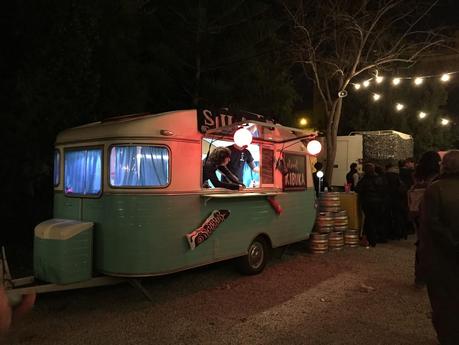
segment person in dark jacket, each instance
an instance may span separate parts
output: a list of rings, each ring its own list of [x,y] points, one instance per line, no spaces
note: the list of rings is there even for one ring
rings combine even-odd
[[[384,222],[385,190],[387,186],[383,178],[375,173],[375,166],[371,163],[366,163],[363,168],[364,174],[362,178],[356,186],[356,191],[359,196],[361,206],[365,217],[364,222],[364,233],[366,236],[370,246],[374,247],[376,245],[379,235],[384,233]]]
[[[203,171],[203,186],[207,188],[209,179],[214,187],[220,187],[233,190],[240,190],[244,188],[243,184],[239,182],[238,178],[226,167],[231,159],[231,152],[228,148],[222,147],[218,147],[213,150],[204,162]],[[218,169],[220,172],[229,182],[220,181],[215,173]]]
[[[399,175],[402,182],[405,186],[407,190],[414,184],[414,180],[415,164],[414,160],[412,158],[408,158],[403,161],[402,162],[400,167],[399,168]]]
[[[350,189],[348,190],[352,191],[355,191],[355,187],[358,183],[360,177],[357,168],[357,162],[356,164],[355,162],[350,165],[350,170],[346,175],[346,183],[349,185]]]
[[[398,167],[393,164],[386,164],[386,171],[385,175],[388,183],[387,193],[388,197],[388,206],[387,210],[388,214],[388,235],[389,239],[400,239],[406,237],[405,214],[406,187],[400,180]]]
[[[402,237],[406,238],[408,233],[414,233],[415,231],[412,222],[410,221],[408,205],[407,193],[414,183],[415,161],[411,158],[406,158],[402,163],[399,169],[399,173],[400,179],[403,184],[405,190],[403,204],[403,210],[402,208],[403,214],[403,222],[402,224],[404,232],[403,231],[404,236]]]
[[[408,202],[410,210],[410,214],[415,230],[417,236],[415,258],[415,285],[418,287],[422,287],[425,283],[425,278],[422,273],[422,271],[419,267],[419,255],[418,251],[420,238],[419,230],[420,220],[420,208],[419,208],[426,190],[438,175],[440,171],[441,156],[435,151],[426,151],[421,157],[416,167],[414,176],[415,182],[411,189],[408,192]]]
[[[441,165],[439,178],[430,185],[425,192],[423,201],[420,210],[421,215],[420,224],[420,230],[421,240],[419,244],[419,251],[420,265],[426,274],[428,294],[433,312],[432,319],[440,344],[445,345],[459,344],[459,219],[458,215],[459,205],[459,150],[450,150],[444,155]]]

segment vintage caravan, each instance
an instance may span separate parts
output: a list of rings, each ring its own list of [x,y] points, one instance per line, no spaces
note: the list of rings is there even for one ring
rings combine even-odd
[[[139,277],[161,275],[236,257],[243,271],[250,274],[258,273],[264,268],[270,249],[308,238],[316,216],[315,197],[307,145],[314,137],[314,133],[287,127],[265,121],[261,116],[248,113],[229,114],[202,109],[116,117],[63,131],[58,135],[55,146],[54,201],[53,218],[38,225],[35,230],[34,257],[35,279],[56,284],[68,284],[90,279],[97,275],[120,277]],[[259,170],[259,175],[249,169],[243,172],[247,187],[243,191],[203,187],[202,166],[209,152],[218,146],[233,144],[233,135],[240,127],[248,130],[253,137],[249,149]]]

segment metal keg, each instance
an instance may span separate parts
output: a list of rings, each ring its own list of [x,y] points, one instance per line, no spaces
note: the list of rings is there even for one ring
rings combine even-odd
[[[341,250],[344,246],[344,239],[343,232],[340,232],[334,231],[330,233],[328,239],[328,245],[330,250]]]
[[[311,253],[318,254],[324,253],[328,251],[328,234],[314,233],[312,233],[310,237],[310,249]]]
[[[348,218],[347,213],[344,209],[343,211],[341,211],[334,213],[334,223],[335,231],[346,231],[348,228]]]
[[[333,192],[328,192],[324,193],[321,193],[319,199],[319,205],[320,211],[325,212],[336,212],[340,211],[341,207],[340,202],[339,193]]]
[[[334,230],[334,217],[332,213],[326,212],[322,212],[320,213],[319,213],[316,219],[316,226],[317,232],[322,233],[328,233]]]
[[[360,238],[360,231],[358,230],[353,230],[349,229],[345,232],[344,236],[345,244],[350,247],[357,247],[359,246]]]

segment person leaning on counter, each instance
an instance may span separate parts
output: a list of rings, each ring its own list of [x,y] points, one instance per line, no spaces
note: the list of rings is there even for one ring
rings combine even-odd
[[[234,190],[241,190],[245,188],[243,184],[239,182],[238,178],[227,168],[227,166],[231,159],[231,152],[228,148],[224,147],[218,147],[213,150],[204,162],[203,171],[203,186],[208,188],[209,187],[208,183],[209,179],[214,187],[219,187]],[[225,178],[229,182],[224,182],[219,180],[216,174],[217,169]]]

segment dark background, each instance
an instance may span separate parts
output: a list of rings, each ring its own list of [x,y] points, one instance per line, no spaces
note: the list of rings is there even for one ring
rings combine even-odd
[[[1,129],[2,143],[0,154],[3,195],[1,199],[2,223],[0,242],[7,245],[17,243],[31,245],[34,226],[41,221],[52,217],[52,166],[53,144],[57,133],[63,129],[117,115],[145,112],[156,112],[199,107],[228,107],[245,110],[276,118],[283,124],[296,126],[298,114],[308,114],[313,125],[321,130],[321,119],[314,118],[312,84],[295,64],[289,52],[290,24],[279,2],[256,0],[249,1],[107,0],[38,0],[34,1],[16,0],[3,4],[1,14],[0,88],[2,123]],[[360,98],[350,95],[340,132],[345,133],[351,130],[378,129],[389,122],[367,121],[366,117],[376,118],[377,111],[369,111],[369,105]],[[443,0],[428,19],[428,25],[455,25],[459,6],[453,1]],[[459,114],[459,105],[457,101],[458,85],[453,83],[447,89],[431,92],[440,94],[438,104],[454,114]],[[412,125],[391,121],[392,128],[414,133]],[[444,146],[452,145],[449,137]]]

